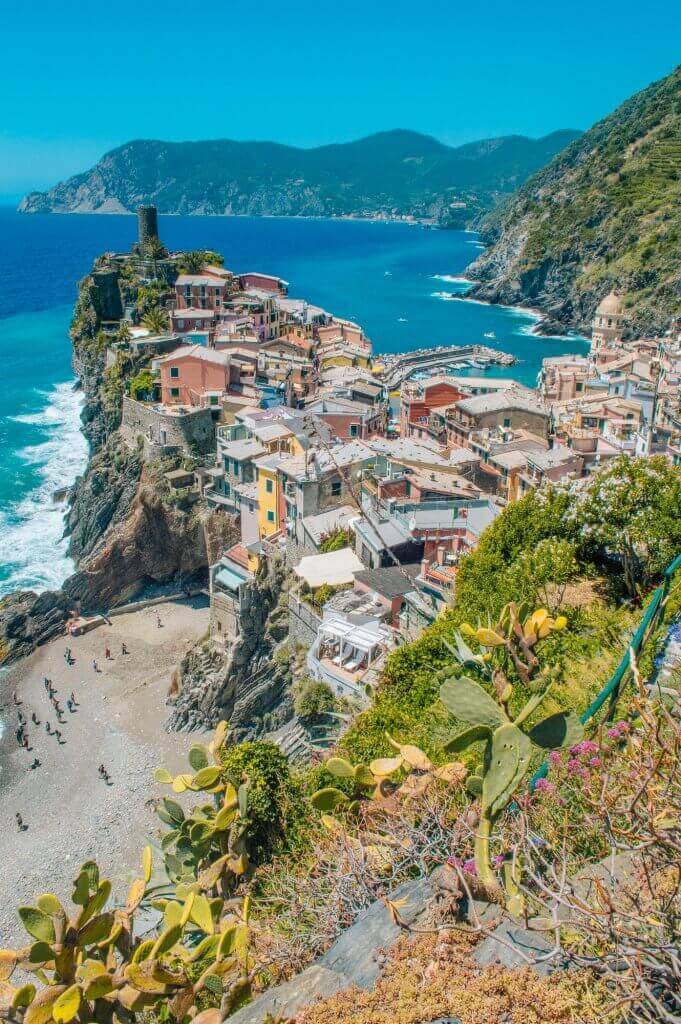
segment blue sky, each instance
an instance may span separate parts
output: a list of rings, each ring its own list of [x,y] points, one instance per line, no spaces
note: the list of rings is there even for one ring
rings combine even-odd
[[[680,58],[681,4],[655,0],[635,4],[630,0],[503,3],[498,0],[462,5],[442,0],[420,4],[398,0],[345,0],[343,4],[273,0],[213,4],[120,0],[104,5],[36,0],[28,7],[8,4],[3,15],[5,45],[0,69],[0,197],[14,197],[89,167],[108,149],[134,138],[191,139],[207,138],[268,139],[305,146],[352,139],[379,130],[402,127],[423,131],[451,144],[502,134],[518,133],[539,136],[560,127],[588,127],[632,93],[672,70]]]

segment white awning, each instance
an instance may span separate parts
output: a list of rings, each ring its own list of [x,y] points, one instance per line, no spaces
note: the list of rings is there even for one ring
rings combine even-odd
[[[307,583],[310,588],[315,589],[326,583],[334,586],[353,582],[355,573],[365,570],[365,566],[355,553],[349,546],[337,551],[302,558],[298,566],[294,568],[295,574]]]

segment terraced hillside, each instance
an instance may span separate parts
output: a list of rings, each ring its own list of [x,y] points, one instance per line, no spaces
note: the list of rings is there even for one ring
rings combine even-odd
[[[483,220],[482,231],[491,246],[467,272],[480,281],[474,294],[488,300],[541,306],[555,324],[585,329],[601,296],[614,289],[623,294],[632,334],[656,332],[668,328],[670,318],[681,315],[681,66],[671,74],[633,97],[570,146],[533,177],[510,200]]]

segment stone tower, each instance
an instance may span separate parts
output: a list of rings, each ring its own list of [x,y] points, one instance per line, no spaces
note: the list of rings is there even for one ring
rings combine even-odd
[[[143,247],[152,239],[158,239],[158,225],[157,210],[155,206],[151,205],[140,205],[137,210],[138,222],[138,240],[141,247]]]
[[[616,293],[612,292],[602,299],[596,310],[592,326],[592,348],[596,349],[621,339],[625,319],[622,301]]]

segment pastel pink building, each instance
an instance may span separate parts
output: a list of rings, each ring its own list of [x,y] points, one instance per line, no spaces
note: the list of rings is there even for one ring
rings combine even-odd
[[[176,309],[218,310],[222,308],[230,289],[230,282],[226,279],[205,273],[198,275],[181,274],[175,282],[175,301]]]
[[[169,405],[201,406],[211,403],[207,400],[210,395],[218,397],[229,389],[230,379],[230,357],[228,353],[208,349],[200,345],[181,347],[159,360],[161,395],[162,403]]]

